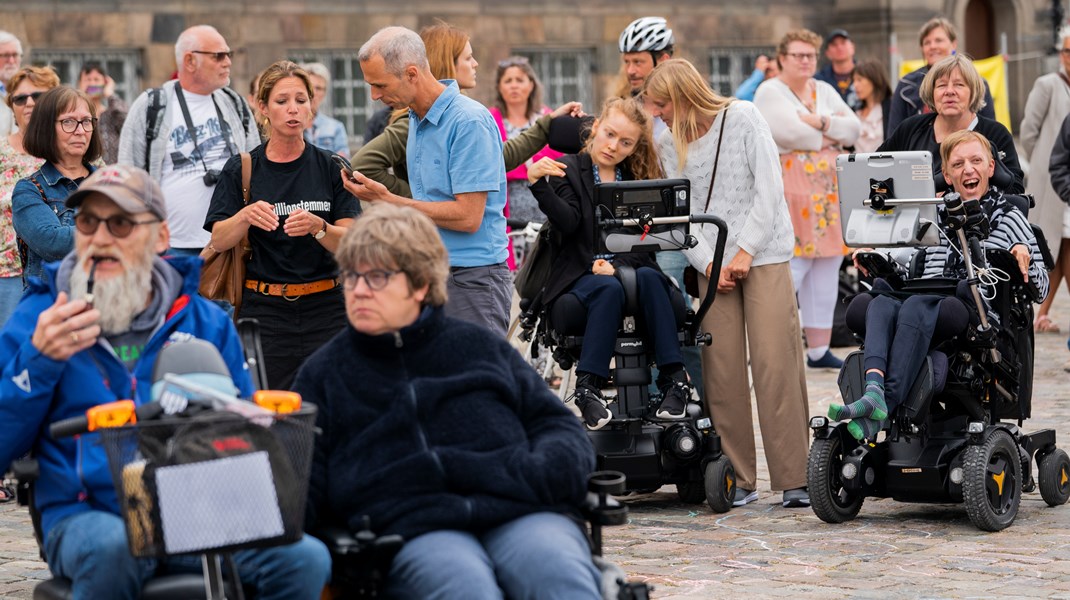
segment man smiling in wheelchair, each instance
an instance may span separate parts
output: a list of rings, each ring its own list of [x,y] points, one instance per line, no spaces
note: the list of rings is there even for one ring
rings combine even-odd
[[[940,201],[871,197],[862,220],[875,227],[869,234],[887,246],[904,240],[884,241],[876,231],[890,221],[912,214],[916,228],[910,242],[923,244],[902,267],[867,248],[855,253],[856,266],[876,278],[872,289],[852,299],[847,318],[849,327],[864,338],[863,349],[848,357],[838,379],[845,405],[829,406],[829,418],[850,421],[833,426],[824,416],[811,419],[814,437],[807,468],[813,511],[825,522],[839,523],[856,517],[866,495],[913,502],[963,502],[971,521],[982,530],[997,531],[1009,526],[1016,517],[1022,494],[1036,488],[1029,463],[1036,456],[1040,493],[1049,506],[1064,504],[1070,496],[1070,459],[1055,446],[1055,431],[1021,432],[1022,421],[1030,416],[1033,360],[1032,304],[1042,301],[1048,290],[1047,264],[1025,214],[1029,198],[1006,196],[990,182],[996,167],[987,139],[972,131],[951,133],[941,145],[944,173],[953,191],[944,196],[934,215],[940,231],[909,206]],[[896,155],[859,155],[846,158],[856,162],[900,160]],[[888,433],[880,443],[876,438],[883,429]]]
[[[1047,294],[1048,278],[1041,252],[1026,216],[989,183],[995,167],[989,142],[983,135],[970,131],[961,131],[949,136],[941,146],[945,175],[968,215],[964,224],[948,214],[948,201],[939,209],[942,228],[946,230],[940,245],[922,248],[911,260],[911,271],[922,279],[952,277],[960,280],[955,295],[913,294],[891,294],[893,287],[888,280],[878,279],[871,293],[861,294],[853,300],[848,310],[848,320],[855,330],[865,332],[865,391],[860,398],[844,406],[830,405],[828,416],[836,420],[851,419],[848,429],[857,440],[870,439],[889,424],[889,419],[909,389],[930,348],[961,334],[970,323],[970,305],[974,304],[966,282],[967,274],[963,254],[970,252],[955,245],[953,229],[976,224],[970,235],[977,239],[987,232],[987,236],[979,240],[984,249],[1009,251],[1016,261],[1017,273],[1005,273],[1032,284],[1041,299]],[[867,268],[859,263],[859,256],[864,250],[856,253],[855,264],[865,273]]]

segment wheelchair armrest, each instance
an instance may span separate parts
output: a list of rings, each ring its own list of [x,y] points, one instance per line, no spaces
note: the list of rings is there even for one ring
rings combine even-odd
[[[21,482],[36,481],[39,477],[39,463],[36,458],[23,458],[12,461],[10,469],[16,479]]]
[[[625,296],[625,304],[623,314],[626,316],[634,316],[639,313],[637,276],[633,267],[624,265],[615,266],[614,275],[620,282],[623,288]]]

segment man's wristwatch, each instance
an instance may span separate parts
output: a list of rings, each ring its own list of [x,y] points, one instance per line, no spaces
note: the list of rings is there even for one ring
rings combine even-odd
[[[313,234],[314,235],[314,239],[318,240],[324,238],[327,232],[327,228],[328,224],[326,220],[323,220],[323,225],[322,229]]]

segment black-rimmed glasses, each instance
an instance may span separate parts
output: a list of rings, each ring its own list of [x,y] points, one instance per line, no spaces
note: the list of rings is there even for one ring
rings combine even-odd
[[[381,269],[372,269],[363,273],[351,270],[346,270],[342,272],[343,285],[346,290],[351,290],[355,288],[362,277],[368,288],[374,291],[379,291],[387,286],[392,276],[401,272]]]
[[[79,212],[74,217],[75,225],[78,231],[87,235],[92,235],[96,233],[101,223],[105,223],[110,234],[116,238],[127,238],[136,226],[160,222],[159,219],[136,221],[121,215],[114,215],[105,219],[83,212]]]
[[[32,99],[36,103],[38,99],[44,92],[38,91],[32,93],[13,95],[12,98],[12,104],[15,106],[24,106],[28,99]]]
[[[193,50],[190,52],[197,54],[207,55],[213,58],[217,62],[222,62],[226,58],[233,58],[234,52],[232,51],[207,51]]]
[[[87,134],[93,131],[97,119],[87,117],[80,120],[72,118],[57,120],[60,125],[62,130],[66,133],[74,133],[80,125]]]

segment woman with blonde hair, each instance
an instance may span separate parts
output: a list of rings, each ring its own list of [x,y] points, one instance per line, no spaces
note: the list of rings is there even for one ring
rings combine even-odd
[[[714,423],[737,474],[736,507],[757,500],[757,473],[748,370],[748,355],[772,489],[783,491],[783,507],[809,506],[806,483],[808,401],[803,370],[800,334],[789,262],[792,256],[792,225],[784,199],[777,148],[767,124],[753,104],[717,95],[689,61],[674,58],[656,67],[646,81],[643,93],[648,109],[671,129],[658,138],[658,152],[667,177],[691,180],[692,214],[713,214],[727,221],[728,229],[725,251],[726,262],[718,273],[711,270],[717,230],[705,227],[692,230],[700,244],[685,252],[691,265],[700,272],[700,291],[703,295],[710,279],[715,278],[718,295],[703,323],[704,330],[717,332],[714,345],[702,349],[703,383]]]
[[[635,269],[640,307],[650,336],[659,373],[657,380],[663,398],[655,416],[665,419],[683,419],[691,393],[676,331],[676,321],[670,301],[670,280],[661,272],[652,253],[625,253],[606,256],[596,254],[595,184],[604,182],[661,178],[662,172],[654,149],[651,120],[637,100],[613,97],[606,101],[582,152],[555,160],[545,156],[527,170],[532,192],[559,238],[554,246],[552,274],[542,293],[546,306],[564,294],[574,294],[587,310],[584,341],[576,371],[577,379],[574,399],[588,429],[596,430],[608,423],[611,417],[600,389],[605,386],[624,307],[624,289],[614,274],[617,266],[627,265]]]
[[[240,315],[259,319],[270,389],[289,389],[302,362],[343,328],[345,320],[345,306],[340,272],[332,254],[349,225],[360,212],[359,202],[345,188],[329,152],[306,142],[303,133],[312,119],[312,84],[307,72],[291,61],[277,61],[260,74],[256,102],[267,124],[267,141],[248,153],[252,169],[247,204],[243,196],[241,155],[231,157],[225,164],[211,201],[204,227],[211,235],[210,245],[219,253],[246,242],[253,249],[247,265]]]
[[[821,39],[816,33],[804,29],[789,32],[779,42],[777,60],[781,67],[780,75],[758,88],[754,102],[766,121],[776,124],[772,134],[779,151],[786,197],[794,230],[795,244],[791,268],[808,349],[807,365],[812,368],[839,368],[843,364],[829,349],[838,285],[839,268],[847,251],[842,239],[834,158],[846,147],[853,145],[859,136],[861,125],[857,117],[833,86],[814,78]]]

